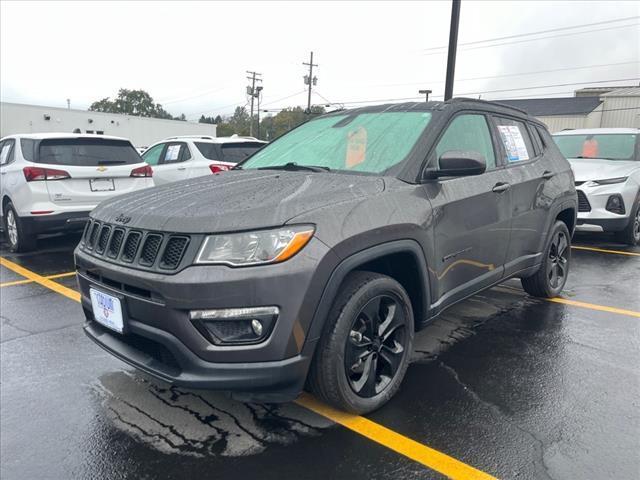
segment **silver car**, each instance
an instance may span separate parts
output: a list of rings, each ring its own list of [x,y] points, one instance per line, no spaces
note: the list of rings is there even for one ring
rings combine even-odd
[[[562,131],[553,135],[554,140],[561,151],[570,162],[574,172],[579,202],[578,223],[576,230],[615,232],[619,241],[632,245],[640,244],[640,128],[594,128]]]

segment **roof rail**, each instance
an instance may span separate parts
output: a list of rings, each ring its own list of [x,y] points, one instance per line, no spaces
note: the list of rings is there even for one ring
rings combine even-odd
[[[514,110],[528,115],[530,114],[526,111],[517,107],[505,104],[495,101],[476,99],[465,97],[456,97],[446,101],[445,103],[458,103],[469,102],[491,104]]]
[[[209,135],[183,135],[181,136],[177,136],[167,137],[166,140],[180,139],[189,138],[204,139],[213,140],[217,138]]]

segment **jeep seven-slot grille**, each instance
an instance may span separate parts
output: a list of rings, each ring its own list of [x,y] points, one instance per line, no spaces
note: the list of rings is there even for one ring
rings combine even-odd
[[[86,228],[82,241],[82,247],[96,257],[102,257],[112,262],[129,264],[133,266],[139,266],[149,269],[175,270],[180,266],[190,241],[190,236],[165,234],[126,228],[92,220]]]
[[[585,194],[581,190],[577,190],[578,202],[578,211],[581,212],[587,212],[591,211],[591,206]]]

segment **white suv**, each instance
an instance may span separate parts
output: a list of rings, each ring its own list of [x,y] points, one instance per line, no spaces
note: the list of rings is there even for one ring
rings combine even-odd
[[[0,190],[2,223],[11,251],[27,251],[35,248],[37,233],[82,230],[90,212],[99,202],[118,195],[153,186],[152,168],[145,164],[128,139],[99,135],[53,133],[12,135],[0,139]]]
[[[617,237],[621,242],[633,245],[640,243],[640,128],[594,128],[561,131],[553,135],[554,140],[560,150],[570,163],[574,172],[579,204],[576,230],[615,232]]]
[[[153,167],[155,184],[160,185],[181,180],[202,176],[228,170],[236,164],[254,153],[268,143],[251,137],[243,137],[235,135],[229,137],[187,136],[170,137],[149,147],[142,155],[145,162]]]

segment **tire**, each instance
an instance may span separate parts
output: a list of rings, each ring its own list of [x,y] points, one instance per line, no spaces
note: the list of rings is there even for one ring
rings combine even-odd
[[[36,240],[36,235],[29,233],[25,227],[23,219],[18,216],[12,203],[10,201],[5,205],[3,215],[5,235],[11,252],[27,252],[35,249],[37,241]]]
[[[395,280],[387,276],[371,272],[357,271],[347,276],[329,314],[309,372],[308,385],[314,394],[326,403],[348,412],[362,414],[376,410],[387,402],[397,391],[405,375],[411,357],[414,331],[414,320],[410,299],[403,287]]]
[[[542,263],[539,269],[534,275],[521,279],[522,286],[527,293],[533,296],[545,298],[553,298],[560,294],[566,282],[568,276],[571,256],[571,236],[566,224],[561,221],[556,221],[552,227],[549,233],[548,241],[543,253],[544,255]]]
[[[626,228],[615,235],[617,240],[623,243],[633,246],[640,244],[640,198],[637,198],[632,208],[629,222]]]

